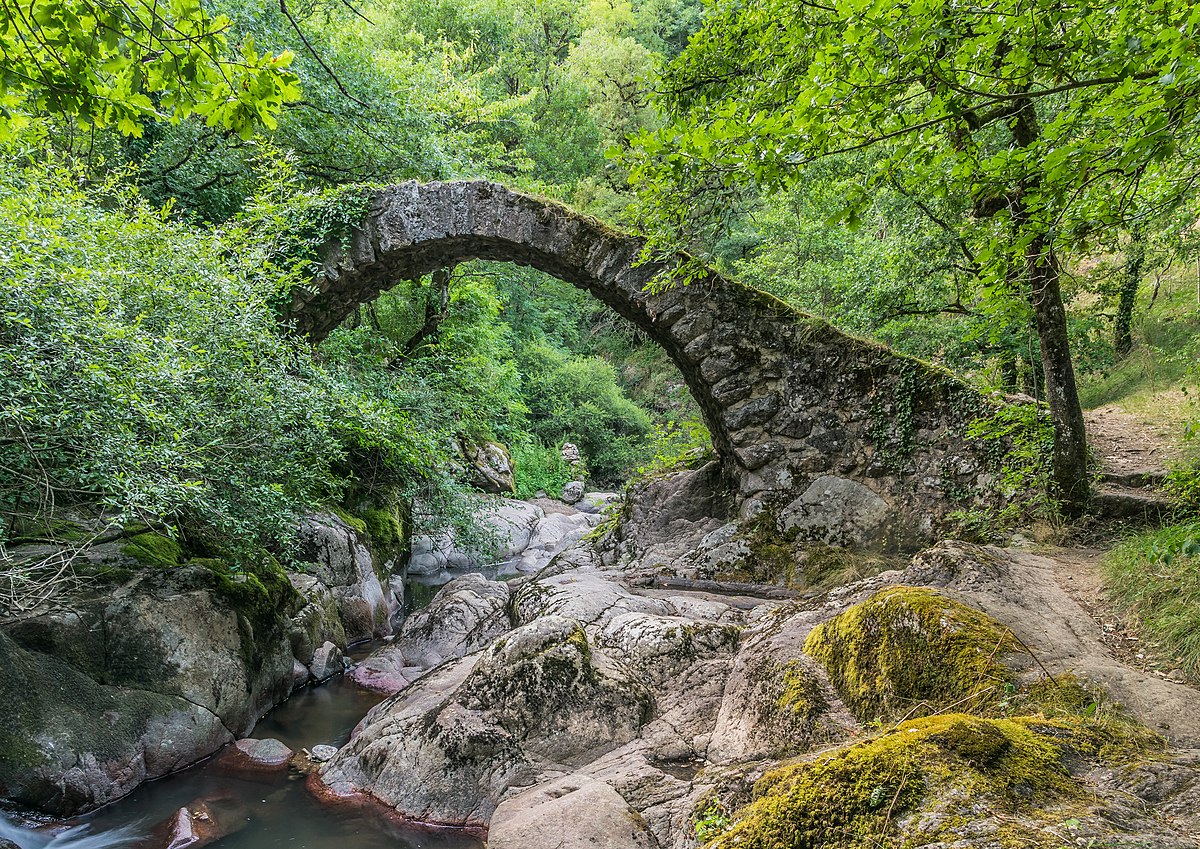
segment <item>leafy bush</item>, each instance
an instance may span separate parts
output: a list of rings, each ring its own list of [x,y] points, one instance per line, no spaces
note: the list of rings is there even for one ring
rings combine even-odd
[[[438,450],[411,427],[408,413],[345,365],[317,363],[305,343],[282,333],[271,306],[292,281],[262,274],[261,249],[238,230],[203,231],[172,221],[165,211],[150,209],[116,179],[84,190],[70,170],[8,163],[0,166],[0,373],[0,542],[46,520],[52,510],[74,505],[103,510],[111,523],[202,526],[232,540],[259,544],[286,537],[296,510],[339,497],[357,461],[373,458],[404,481],[421,481]]]
[[[540,490],[552,497],[558,497],[563,487],[571,478],[570,469],[562,457],[560,449],[555,446],[546,446],[539,442],[536,437],[526,436],[510,445],[516,486],[516,496],[523,499],[532,498]]]
[[[523,349],[519,355],[532,432],[549,446],[569,441],[578,445],[597,481],[613,484],[623,480],[645,455],[645,441],[653,426],[649,415],[625,396],[619,387],[613,366],[601,359],[574,357],[544,345],[532,344]]]

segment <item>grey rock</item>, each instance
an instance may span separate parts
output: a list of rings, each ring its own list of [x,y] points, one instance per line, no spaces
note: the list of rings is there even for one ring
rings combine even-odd
[[[566,503],[574,505],[584,498],[585,488],[584,481],[575,481],[571,481],[564,485],[561,495],[561,500]]]
[[[580,512],[591,514],[605,513],[611,506],[618,503],[621,498],[620,494],[612,492],[591,491],[584,493],[582,498],[574,505]]]
[[[537,786],[501,803],[493,815],[488,836],[488,849],[657,849],[657,844],[639,814],[608,784],[583,776],[568,776],[561,779]]]
[[[506,583],[486,580],[482,575],[471,573],[452,580],[440,589],[428,606],[408,617],[393,644],[383,649],[383,653],[399,652],[407,661],[404,665],[430,668],[483,648],[511,627],[507,611],[510,589]],[[371,664],[369,659],[361,665]]]
[[[309,670],[316,681],[320,683],[345,670],[345,661],[341,650],[331,642],[326,642],[316,650],[309,664]]]
[[[465,469],[468,483],[483,492],[495,494],[513,493],[516,489],[512,461],[508,449],[503,445],[489,440],[477,445],[460,440],[459,445],[462,456],[466,464]]]
[[[369,548],[357,532],[336,515],[314,514],[305,518],[299,529],[299,559],[317,564],[313,577],[330,590],[335,600],[346,638],[351,642],[372,637],[380,637],[390,633],[392,615],[395,611],[390,595],[384,591],[380,578],[381,571],[386,579],[385,564],[376,564]]]
[[[309,756],[311,760],[322,763],[330,760],[338,753],[339,749],[333,746],[324,744],[313,745],[309,751]]]
[[[886,532],[889,519],[893,511],[891,506],[870,488],[859,482],[830,475],[823,475],[812,482],[803,493],[781,510],[778,520],[784,530],[797,529],[810,539],[833,544],[862,546],[880,542]]]
[[[631,740],[648,717],[652,702],[648,690],[592,646],[576,621],[550,615],[506,634],[483,652],[454,661],[424,677],[369,715],[357,734],[319,774],[332,795],[366,791],[408,818],[457,825],[485,825],[507,788],[529,782],[541,764],[568,762]]]

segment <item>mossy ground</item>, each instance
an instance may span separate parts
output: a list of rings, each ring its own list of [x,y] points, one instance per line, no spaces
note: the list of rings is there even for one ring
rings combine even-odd
[[[1087,792],[1068,767],[1081,758],[1109,764],[1154,755],[1162,741],[1138,725],[1076,716],[1051,720],[1040,716],[989,718],[953,713],[907,721],[872,739],[769,771],[754,785],[751,802],[731,815],[710,798],[698,806],[697,824],[702,824],[705,849],[858,849],[920,845],[946,840],[948,846],[986,812],[1019,845],[1029,845],[1027,822],[1039,820],[1047,807],[1057,811],[1087,802]]]
[[[944,794],[956,787],[1004,808],[1013,809],[1056,795],[1071,794],[1074,790],[1057,742],[1041,738],[1025,721],[984,719],[960,713],[909,721],[880,737],[804,762],[783,766],[764,775],[754,786],[754,800],[735,816],[731,826],[706,845],[720,849],[796,849],[801,848],[852,849],[880,846],[880,840],[895,832],[898,819],[918,807],[930,793]]]
[[[1013,673],[1000,661],[1020,647],[1010,632],[987,616],[928,589],[895,586],[878,593],[814,629],[805,642],[805,651],[824,665],[836,690],[861,722],[929,715],[951,707],[982,713],[998,704],[1011,688]]]
[[[822,664],[845,703],[868,726],[899,722],[867,740],[786,763],[762,775],[749,795],[735,799],[736,811],[709,795],[696,806],[696,831],[706,849],[897,849],[919,845],[1041,846],[1046,833],[1041,825],[1074,810],[1086,811],[1090,793],[1077,776],[1096,765],[1115,765],[1157,758],[1165,741],[1107,703],[1102,692],[1067,674],[1022,684],[1001,660],[1021,647],[1012,633],[985,615],[926,588],[893,587],[875,594],[810,632],[804,651]],[[794,661],[775,670],[781,682],[778,708],[808,709],[811,684]],[[725,788],[742,795],[736,782]]]

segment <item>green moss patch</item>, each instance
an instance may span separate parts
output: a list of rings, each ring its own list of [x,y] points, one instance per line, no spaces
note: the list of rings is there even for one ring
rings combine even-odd
[[[880,592],[813,630],[805,644],[805,652],[823,664],[842,699],[860,721],[929,715],[952,707],[982,712],[1001,701],[1014,677],[1000,660],[1019,646],[1009,630],[985,615],[926,588],[894,587]]]
[[[885,735],[803,762],[790,764],[767,773],[755,784],[752,801],[724,823],[722,830],[708,829],[704,845],[716,849],[794,849],[801,846],[828,849],[863,849],[893,844],[882,842],[898,832],[898,822],[925,802],[958,797],[999,810],[1017,811],[1046,801],[1078,798],[1082,791],[1071,778],[1063,761],[1064,748],[1076,737],[1076,729],[1064,723],[1066,742],[1038,732],[1032,721],[1023,719],[983,719],[959,713],[908,721]]]
[[[332,506],[328,509],[353,530],[360,534],[367,534],[367,524],[363,519],[356,517],[340,507]]]
[[[130,537],[121,547],[122,553],[146,565],[164,568],[178,567],[184,559],[184,552],[179,543],[167,536],[155,532],[147,531]]]
[[[781,692],[775,702],[775,708],[782,714],[798,720],[809,720],[828,707],[819,682],[806,672],[798,661],[791,661],[783,667],[781,678]]]

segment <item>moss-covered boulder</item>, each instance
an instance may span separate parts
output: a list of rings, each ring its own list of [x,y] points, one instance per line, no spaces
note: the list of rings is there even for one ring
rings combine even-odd
[[[805,642],[804,651],[822,663],[842,699],[862,722],[905,716],[923,716],[951,708],[983,712],[1003,699],[1015,676],[1001,660],[1019,646],[1009,630],[982,613],[950,599],[933,590],[900,586],[883,590],[815,628]]]
[[[1088,790],[1068,766],[1082,758],[1099,757],[1098,740],[1125,741],[1121,753],[1144,756],[1153,751],[1152,737],[1126,732],[1124,728],[1081,718],[1051,720],[1035,717],[992,719],[954,713],[909,721],[874,739],[769,771],[755,783],[749,803],[730,813],[709,797],[697,806],[696,821],[710,849],[864,849],[881,846],[950,846],[991,847],[1064,845],[1051,843],[1043,826],[1056,825],[1087,808]]]
[[[0,631],[0,704],[4,704],[4,718],[0,725],[0,796],[53,813],[69,814],[99,806],[128,793],[143,780],[172,772],[204,757],[233,739],[218,713],[188,699],[196,693],[175,694],[150,688],[102,683],[56,656],[28,650]]]

